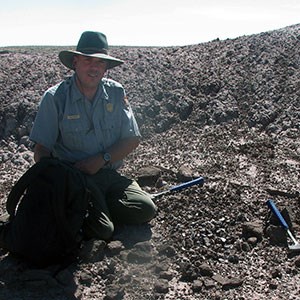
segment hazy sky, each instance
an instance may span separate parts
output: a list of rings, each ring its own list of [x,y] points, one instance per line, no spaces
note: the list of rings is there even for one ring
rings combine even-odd
[[[210,41],[217,38],[223,39],[258,33],[300,23],[300,0],[150,0],[146,1],[140,0],[53,0],[49,1],[35,0],[1,0],[0,19],[1,32],[0,37],[0,46],[35,45],[76,45],[82,32],[86,30],[100,31],[106,34],[110,45],[155,46],[170,46],[195,44]]]

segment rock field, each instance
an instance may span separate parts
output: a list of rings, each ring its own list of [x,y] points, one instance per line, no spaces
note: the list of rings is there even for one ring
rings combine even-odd
[[[54,266],[44,269],[35,269],[0,249],[0,300],[55,300],[75,299],[96,300],[209,299],[221,300],[230,299],[300,299],[300,255],[288,250],[287,244],[292,242],[270,213],[265,201],[271,198],[290,220],[294,233],[300,237],[300,24],[254,35],[181,47],[112,47],[111,54],[126,61],[124,65],[110,71],[107,75],[123,84],[143,135],[141,145],[127,160],[121,172],[138,179],[145,190],[152,193],[200,176],[206,178],[203,186],[194,186],[179,192],[170,193],[155,199],[159,214],[150,224],[118,227],[111,243],[88,241],[82,247],[78,260],[64,269]],[[5,212],[5,202],[12,185],[33,163],[31,147],[28,137],[41,96],[45,90],[71,74],[58,60],[58,52],[66,47],[13,47],[0,49],[0,213]]]

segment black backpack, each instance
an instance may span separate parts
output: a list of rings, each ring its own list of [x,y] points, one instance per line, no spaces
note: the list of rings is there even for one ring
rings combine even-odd
[[[81,172],[73,167],[68,163],[52,158],[44,158],[26,171],[13,187],[8,197],[6,207],[10,216],[9,221],[5,226],[3,238],[3,243],[6,249],[12,253],[24,258],[29,262],[39,267],[44,267],[52,264],[63,263],[75,256],[82,239],[82,234],[81,230],[87,211],[90,194],[87,187],[85,178]]]

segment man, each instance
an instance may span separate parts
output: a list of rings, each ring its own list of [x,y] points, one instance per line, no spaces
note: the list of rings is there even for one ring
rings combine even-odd
[[[122,160],[138,146],[140,137],[139,129],[130,106],[128,102],[122,85],[110,79],[103,78],[106,70],[120,65],[124,62],[108,54],[108,43],[105,35],[99,32],[86,31],[82,34],[75,51],[70,50],[59,52],[59,58],[65,66],[75,71],[73,76],[46,91],[42,98],[30,136],[31,140],[35,143],[34,152],[34,158],[36,162],[45,157],[53,156],[70,162],[85,174],[89,187],[93,193],[92,202],[83,229],[86,238],[94,238],[107,240],[111,238],[116,223],[131,224],[139,224],[149,221],[155,216],[156,207],[147,193],[143,192],[136,182],[119,174],[116,170],[121,166]]]

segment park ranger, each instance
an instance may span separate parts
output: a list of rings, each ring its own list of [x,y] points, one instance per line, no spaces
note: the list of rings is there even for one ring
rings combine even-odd
[[[122,165],[122,160],[138,146],[140,137],[139,129],[124,90],[120,83],[104,77],[106,70],[122,65],[123,61],[109,55],[106,36],[99,32],[86,31],[81,35],[76,50],[68,50],[59,52],[59,60],[68,68],[74,70],[74,74],[69,78],[49,89],[44,93],[31,131],[30,138],[34,143],[34,158],[37,163],[42,158],[51,156],[68,161],[84,173],[93,195],[88,214],[83,227],[84,233],[87,239],[93,238],[109,240],[113,233],[115,224],[139,224],[150,221],[156,214],[156,207],[147,193],[141,190],[137,182],[120,174],[117,169]]]

